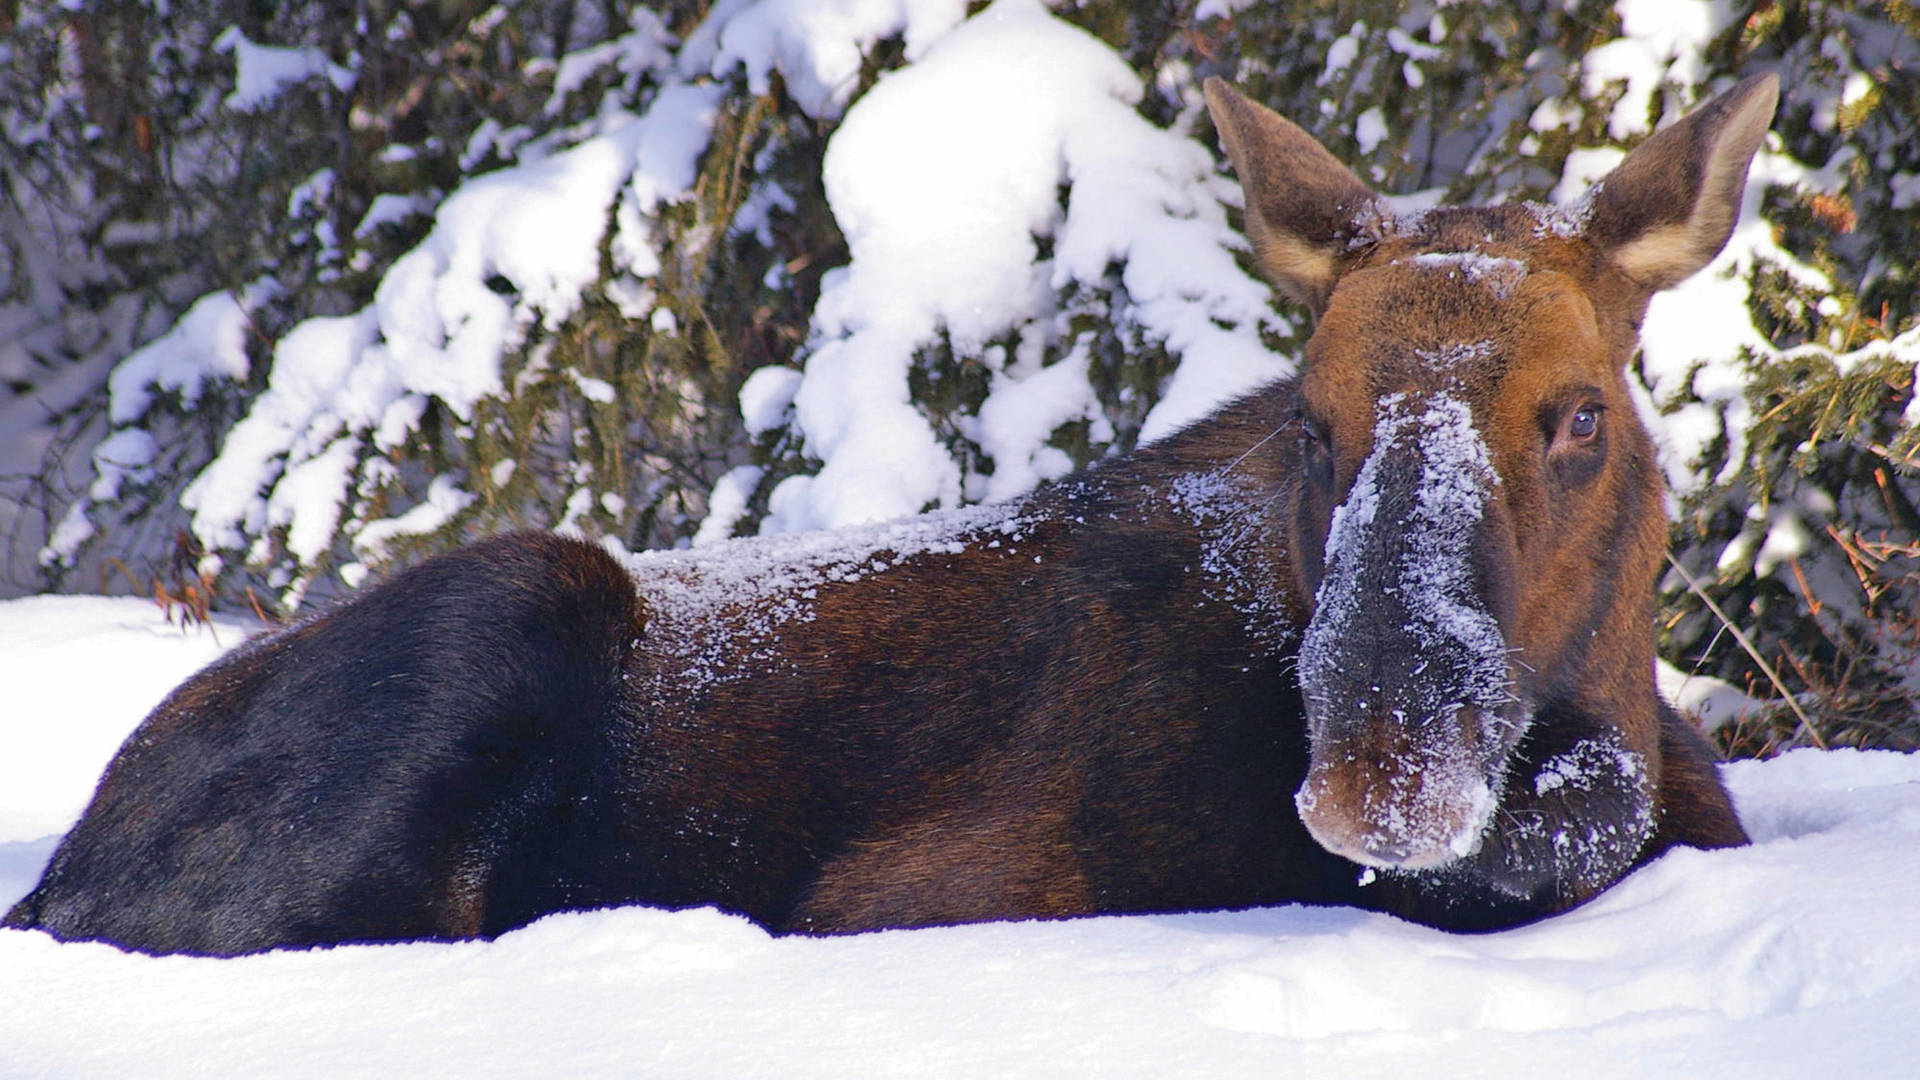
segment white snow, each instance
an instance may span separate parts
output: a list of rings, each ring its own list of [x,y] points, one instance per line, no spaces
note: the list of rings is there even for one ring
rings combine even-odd
[[[743,68],[754,95],[769,93],[771,74],[778,71],[795,102],[816,119],[836,117],[844,110],[856,85],[863,59],[882,38],[900,34],[909,59],[922,56],[931,44],[960,22],[965,13],[965,0],[725,0],[715,6],[681,52],[681,70],[690,75],[708,73],[719,77]]]
[[[140,429],[122,429],[108,436],[91,452],[97,478],[89,490],[89,499],[103,501],[117,498],[123,481],[144,479],[147,470],[158,454],[157,442],[150,433]]]
[[[42,565],[72,564],[80,546],[97,532],[89,515],[96,505],[119,498],[124,481],[144,479],[144,468],[154,460],[157,444],[149,431],[134,425],[144,419],[161,391],[177,394],[182,408],[194,409],[210,382],[244,379],[250,369],[246,346],[252,310],[278,293],[278,284],[263,278],[236,294],[223,289],[199,297],[170,329],[118,363],[108,378],[108,416],[115,428],[92,452],[95,478],[86,495],[69,506],[62,521],[38,556]]]
[[[1723,680],[1698,673],[1682,672],[1663,659],[1656,659],[1656,680],[1661,693],[1678,708],[1694,719],[1703,730],[1712,730],[1739,717],[1767,709],[1769,703],[1746,694]]]
[[[1887,343],[1885,347],[1890,354],[1902,358],[1913,365],[1915,384],[1920,386],[1920,327],[1916,327]],[[1920,394],[1916,394],[1909,402],[1902,414],[1902,424],[1910,428],[1920,427]],[[1872,347],[1862,348],[1861,353],[1867,353]]]
[[[636,7],[629,13],[630,31],[604,43],[587,47],[562,57],[555,69],[552,94],[544,110],[550,115],[559,113],[567,96],[580,88],[596,73],[610,66],[616,69],[630,86],[636,83],[647,73],[669,63],[670,34],[659,15],[645,7]]]
[[[1674,851],[1579,910],[1528,928],[1458,937],[1357,910],[1290,906],[1241,912],[985,925],[820,939],[771,937],[744,920],[708,910],[625,909],[554,916],[491,943],[360,946],[227,960],[135,957],[99,944],[60,945],[37,933],[0,930],[0,1075],[333,1077],[345,1074],[586,1077],[1195,1076],[1487,1077],[1549,1073],[1587,1078],[1896,1076],[1910,1069],[1920,971],[1920,757],[1887,753],[1798,751],[1774,761],[1733,763],[1724,770],[1756,846],[1727,852]],[[241,627],[182,634],[141,601],[44,597],[0,603],[0,676],[11,689],[0,723],[0,906],[25,892],[117,743],[170,683],[240,639]]]
[[[1000,503],[925,514],[840,530],[768,535],[719,544],[724,535],[703,537],[700,545],[682,550],[651,550],[628,556],[628,565],[647,597],[647,647],[662,657],[652,687],[669,701],[680,701],[709,683],[748,677],[756,664],[774,661],[776,633],[788,623],[812,621],[818,588],[832,582],[856,581],[915,555],[930,553],[958,554],[976,543],[1007,547],[1014,554],[1030,523],[1017,503]]]
[[[330,441],[321,451],[290,466],[275,485],[265,507],[269,526],[286,526],[286,548],[305,566],[317,563],[330,547],[362,443],[357,436],[344,435]]]
[[[1371,154],[1381,141],[1385,139],[1389,132],[1383,110],[1376,106],[1365,111],[1355,120],[1354,137],[1362,154]]]
[[[753,465],[740,465],[726,472],[715,483],[708,499],[708,513],[688,545],[695,548],[704,547],[722,542],[733,536],[735,527],[747,511],[752,494],[764,475],[764,468]]]
[[[1194,11],[1194,20],[1199,21],[1216,18],[1229,18],[1237,12],[1252,6],[1258,0],[1200,0]]]
[[[249,40],[237,26],[231,26],[214,41],[216,51],[233,53],[235,60],[235,88],[224,100],[225,107],[238,111],[258,111],[270,105],[286,87],[317,77],[324,77],[339,91],[349,90],[356,81],[352,72],[331,62],[324,51],[316,47],[295,48],[259,45]]]
[[[566,149],[469,180],[443,201],[427,239],[388,269],[370,306],[350,315],[308,319],[281,336],[266,387],[183,497],[196,535],[212,550],[243,550],[270,525],[289,525],[288,550],[303,566],[315,566],[330,547],[364,454],[396,447],[415,429],[431,398],[464,420],[481,398],[500,392],[500,364],[534,324],[558,325],[600,274],[600,246],[610,208],[621,208],[612,250],[623,268],[640,277],[658,271],[644,219],[662,203],[683,197],[691,185],[720,89],[675,84],[662,88],[644,115],[605,111],[597,133]],[[149,382],[164,382],[178,366],[144,363],[126,378],[126,412],[145,403],[132,396]],[[236,332],[228,304],[206,319],[227,343]],[[381,537],[359,543],[364,551],[380,551]],[[623,64],[639,54],[627,48],[617,56]],[[590,397],[604,388],[580,384]],[[266,555],[256,542],[249,557]],[[442,492],[439,513],[451,502]]]
[[[1197,530],[1202,540],[1200,567],[1209,598],[1226,603],[1245,616],[1244,630],[1272,656],[1281,657],[1283,647],[1298,639],[1287,603],[1288,590],[1267,553],[1285,542],[1271,513],[1271,492],[1232,474],[1236,461],[1221,469],[1176,477],[1169,486],[1168,500]],[[1281,427],[1246,452],[1242,459],[1287,429]]]
[[[1704,53],[1710,43],[1736,15],[1732,6],[1718,0],[1617,0],[1613,6],[1621,19],[1623,37],[1589,51],[1582,58],[1582,80],[1588,96],[1600,97],[1611,83],[1623,83],[1626,91],[1609,116],[1608,131],[1615,139],[1624,139],[1651,131],[1657,118],[1650,113],[1654,94],[1668,81],[1690,85],[1699,83],[1705,71]]]
[[[1529,274],[1529,266],[1523,261],[1507,257],[1491,256],[1479,251],[1422,253],[1411,257],[1410,263],[1425,269],[1438,269],[1450,276],[1459,275],[1471,282],[1485,286],[1501,300],[1509,299]]]
[[[1489,707],[1504,696],[1508,680],[1506,643],[1492,614],[1481,605],[1471,566],[1474,536],[1488,491],[1500,483],[1467,405],[1443,392],[1430,398],[1425,413],[1400,429],[1417,441],[1421,456],[1421,476],[1401,569],[1400,594],[1414,620],[1411,628],[1424,647],[1447,638],[1467,655],[1472,672],[1464,688],[1474,703]]]
[[[738,394],[745,430],[754,437],[777,428],[784,423],[800,384],[801,376],[798,370],[782,365],[769,365],[752,372]]]
[[[1342,502],[1333,510],[1324,547],[1325,572],[1315,600],[1315,616],[1302,649],[1304,666],[1335,664],[1331,650],[1343,639],[1347,624],[1358,610],[1359,563],[1379,512],[1378,475],[1382,453],[1375,452],[1363,464]],[[1376,432],[1376,448],[1386,448]],[[1379,427],[1386,427],[1386,418],[1382,416]]]
[[[449,474],[440,474],[430,482],[425,500],[396,517],[370,522],[360,530],[355,539],[355,551],[376,562],[384,561],[388,553],[388,546],[398,538],[428,534],[441,527],[474,502],[477,497],[459,486],[457,478]],[[497,486],[510,476],[510,469],[503,469]],[[510,467],[511,461],[500,463]]]
[[[353,230],[356,239],[368,237],[383,226],[403,222],[414,216],[429,212],[433,209],[432,200],[420,195],[404,195],[393,193],[382,193],[375,198]]]
[[[997,466],[987,481],[984,500],[995,501],[1023,494],[1042,481],[1061,478],[1073,470],[1073,461],[1064,451],[1047,444],[1047,440],[1059,426],[1080,419],[1095,425],[1095,438],[1112,435],[1088,379],[1088,359],[1083,349],[1076,349],[1066,357],[1019,381],[1002,372],[994,372],[993,385],[977,416],[977,442]]]
[[[275,291],[271,285],[262,284],[237,297],[226,289],[210,293],[196,301],[167,332],[119,362],[108,381],[110,417],[115,424],[129,424],[143,417],[151,406],[156,389],[177,392],[186,408],[196,405],[208,379],[244,379],[249,368],[245,345],[250,311]]]
[[[257,624],[221,617],[211,633],[170,625],[154,601],[119,598],[46,596],[0,602],[0,666],[7,688],[5,709],[0,714],[0,845],[34,841],[62,831],[78,816],[101,769],[140,716],[151,709],[186,674],[242,640]]]
[[[1345,34],[1333,41],[1327,48],[1322,69],[1316,80],[1316,84],[1323,86],[1334,80],[1351,65],[1358,55],[1362,38],[1369,32],[1365,22],[1358,22]]]
[[[968,355],[1012,338],[995,375],[1024,382],[1039,374],[1038,354],[1061,333],[1054,295],[1078,282],[1097,286],[1116,265],[1132,303],[1125,316],[1184,360],[1146,424],[1143,439],[1165,435],[1232,396],[1292,369],[1260,344],[1259,327],[1275,322],[1264,287],[1238,270],[1211,153],[1180,133],[1154,127],[1132,109],[1142,92],[1138,79],[1111,49],[1028,0],[1003,0],[939,38],[911,66],[889,74],[851,107],[829,145],[823,171],[828,200],[850,248],[851,263],[824,278],[804,371],[792,403],[807,453],[825,462],[817,474],[784,480],[763,529],[780,531],[839,526],[958,504],[964,492],[961,468],[908,397],[907,380],[916,352],[947,342]],[[1019,440],[995,444],[996,458],[1028,482],[1054,472],[1043,420],[1074,419],[1092,396],[1072,358],[1049,368],[1040,416],[994,420],[994,430]],[[1038,259],[1037,235],[1053,239],[1054,258]]]

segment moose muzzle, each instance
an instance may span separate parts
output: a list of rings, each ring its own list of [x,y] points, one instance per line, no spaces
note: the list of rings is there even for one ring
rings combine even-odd
[[[1295,801],[1303,822],[1321,846],[1364,865],[1408,870],[1442,866],[1475,851],[1497,805],[1505,762],[1527,719],[1513,691],[1510,650],[1502,626],[1511,607],[1493,500],[1500,482],[1467,405],[1447,392],[1420,396],[1390,395],[1379,402],[1371,449],[1330,523],[1315,609],[1300,651],[1300,678],[1309,726],[1312,760]]]

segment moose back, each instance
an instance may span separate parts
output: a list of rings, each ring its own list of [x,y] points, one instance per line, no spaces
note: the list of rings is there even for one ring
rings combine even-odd
[[[1274,384],[1167,439],[1016,501],[839,533],[757,540],[622,561],[584,542],[531,533],[500,537],[413,567],[331,611],[239,649],[178,687],[119,750],[87,811],[5,924],[145,951],[226,954],[327,943],[496,935],[558,910],[631,903],[722,906],[780,931],[835,932],[980,920],[1307,902],[1363,905],[1453,930],[1502,927],[1567,909],[1670,845],[1727,846],[1745,839],[1704,746],[1655,693],[1653,590],[1666,533],[1659,473],[1623,374],[1649,297],[1703,267],[1727,240],[1778,91],[1766,76],[1743,83],[1646,141],[1576,206],[1514,204],[1397,215],[1298,127],[1212,80],[1208,105],[1246,193],[1246,225],[1261,270],[1316,318],[1299,379]]]

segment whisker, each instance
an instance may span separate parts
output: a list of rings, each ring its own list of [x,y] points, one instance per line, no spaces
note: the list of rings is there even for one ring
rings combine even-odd
[[[1218,471],[1216,475],[1224,477],[1261,447],[1286,430],[1288,424],[1283,423],[1254,444],[1246,451],[1227,465]]]

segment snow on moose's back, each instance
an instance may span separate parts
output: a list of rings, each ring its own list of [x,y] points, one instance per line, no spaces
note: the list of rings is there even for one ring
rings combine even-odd
[[[655,674],[654,691],[668,695],[696,691],[713,683],[750,677],[751,666],[781,662],[778,637],[783,626],[812,620],[821,588],[856,581],[927,554],[958,555],[972,547],[1016,549],[1037,520],[1019,501],[941,511],[871,525],[738,539],[687,550],[641,552],[627,558],[647,612],[643,633],[653,651],[672,660]]]

